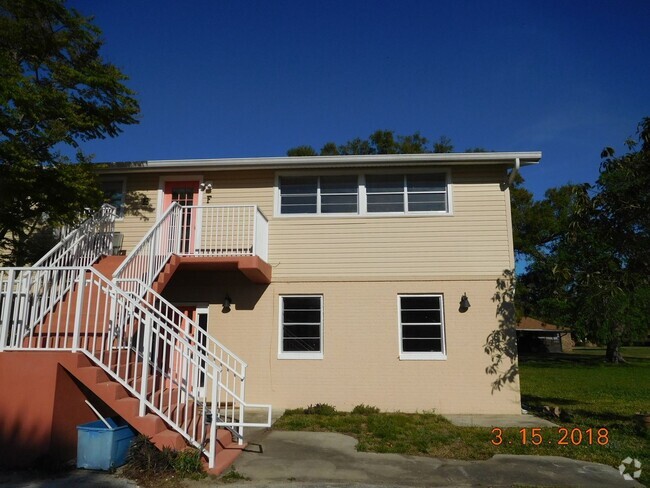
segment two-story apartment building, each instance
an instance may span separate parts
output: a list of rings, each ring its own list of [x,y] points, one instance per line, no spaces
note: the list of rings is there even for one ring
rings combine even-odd
[[[492,332],[504,327],[495,298],[497,280],[514,267],[514,259],[508,178],[521,167],[538,163],[542,153],[477,153],[189,160],[106,164],[98,171],[106,194],[119,211],[115,229],[119,234],[122,252],[128,256],[143,252],[160,256],[170,233],[177,239],[160,276],[160,266],[138,265],[138,258],[128,258],[116,271],[115,277],[155,282],[154,288],[197,324],[248,363],[246,398],[281,408],[327,402],[345,411],[362,402],[386,410],[414,411],[433,410],[440,413],[520,413],[519,379],[513,375],[499,390],[492,387],[496,376],[487,372],[494,361],[483,349]],[[168,212],[175,201],[180,207],[173,222]],[[503,374],[509,363],[496,367]],[[160,229],[154,238],[151,233],[153,227]]]

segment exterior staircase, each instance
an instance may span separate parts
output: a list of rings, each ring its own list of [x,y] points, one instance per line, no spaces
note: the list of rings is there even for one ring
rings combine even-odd
[[[172,229],[162,218],[129,257],[111,255],[114,209],[106,206],[85,222],[31,268],[0,268],[0,353],[33,351],[64,352],[71,353],[59,365],[107,406],[160,448],[182,449],[190,445],[203,451],[210,472],[217,474],[224,470],[244,447],[243,426],[270,427],[270,405],[255,405],[244,402],[244,390],[246,364],[159,295],[179,265],[180,258],[173,253],[173,246],[162,257],[158,251],[145,265],[146,273],[132,273],[125,279],[113,279],[115,272],[134,260],[142,267],[142,247],[154,238],[161,242],[160,232]],[[262,409],[267,412],[267,422],[245,423],[244,416],[247,408]]]

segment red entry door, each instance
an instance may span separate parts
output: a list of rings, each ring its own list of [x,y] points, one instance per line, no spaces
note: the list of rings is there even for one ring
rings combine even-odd
[[[196,226],[198,219],[196,218],[199,192],[199,181],[169,181],[165,183],[163,206],[165,211],[175,201],[185,208],[182,214],[181,225],[181,233],[180,252],[183,254],[192,254],[194,250],[195,235],[197,231]]]

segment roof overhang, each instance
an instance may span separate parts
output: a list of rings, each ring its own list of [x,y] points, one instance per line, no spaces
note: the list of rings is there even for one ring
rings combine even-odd
[[[282,169],[337,168],[362,167],[431,166],[495,165],[522,166],[538,164],[542,156],[540,151],[533,152],[507,152],[395,154],[327,156],[248,158],[162,160],[97,163],[97,170],[100,174],[130,172],[171,172],[199,170],[210,170],[214,171],[231,170]]]

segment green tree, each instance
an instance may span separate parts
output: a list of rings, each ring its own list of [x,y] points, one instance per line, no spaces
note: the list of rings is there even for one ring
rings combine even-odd
[[[320,149],[320,155],[324,156],[341,155],[362,155],[385,154],[413,154],[433,152],[453,152],[453,146],[450,139],[443,136],[437,144],[431,149],[427,149],[428,139],[417,132],[411,135],[395,135],[395,131],[385,130],[376,130],[366,140],[358,137],[339,145],[334,142],[328,142]],[[287,156],[309,156],[316,155],[315,150],[310,146],[298,146],[287,150]]]
[[[541,220],[542,236],[529,233],[523,238],[527,245],[536,240],[538,244],[534,252],[528,252],[532,260],[520,281],[522,293],[518,297],[538,317],[571,327],[578,336],[607,346],[606,359],[612,362],[623,361],[619,348],[624,342],[645,337],[648,332],[648,318],[650,309],[650,118],[646,118],[640,123],[638,132],[640,147],[632,141],[628,141],[628,153],[618,157],[610,147],[603,151],[599,177],[594,185],[582,184],[549,191],[545,200],[536,205],[545,209],[555,209],[554,220]],[[544,245],[539,245],[550,236]]]
[[[6,263],[21,265],[28,261],[35,240],[40,235],[45,224],[55,227],[64,224],[73,224],[88,207],[96,207],[103,199],[88,158],[80,149],[80,143],[94,139],[118,136],[123,125],[137,123],[139,108],[132,91],[123,84],[126,78],[115,66],[103,60],[99,52],[103,43],[100,30],[77,11],[65,7],[63,0],[0,0],[0,247]],[[58,152],[64,146],[75,148],[78,154],[74,161]]]
[[[437,153],[450,153],[454,151],[454,147],[450,138],[443,135],[434,143],[432,152]]]
[[[287,151],[287,156],[293,156],[291,157],[300,156],[315,156],[318,154],[313,147],[308,145],[303,145],[292,148]]]

